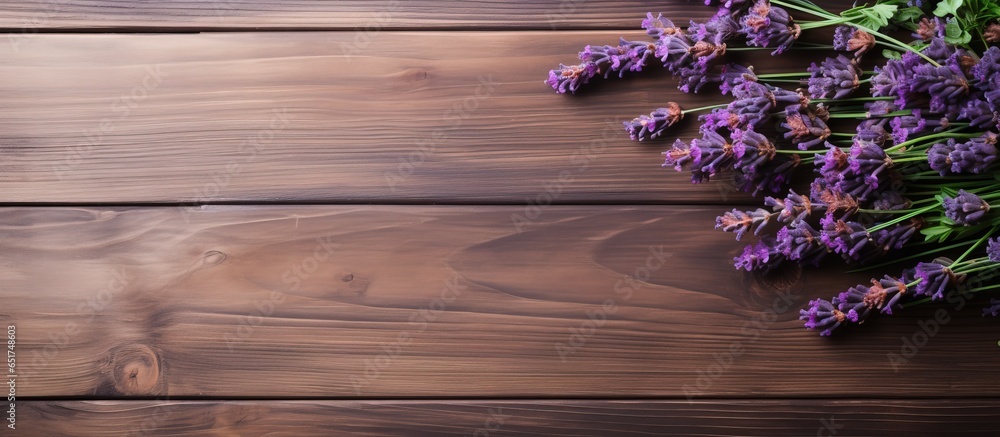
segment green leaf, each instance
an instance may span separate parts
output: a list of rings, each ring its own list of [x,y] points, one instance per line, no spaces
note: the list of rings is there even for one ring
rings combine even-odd
[[[894,16],[899,6],[888,4],[877,4],[870,7],[856,7],[843,12],[841,15],[846,18],[850,18],[852,22],[872,30],[877,30],[889,24],[889,20]]]
[[[945,42],[950,43],[948,44],[963,45],[971,41],[971,34],[963,30],[958,21],[954,19],[948,19],[945,28]]]
[[[892,59],[899,60],[901,59],[901,55],[900,52],[892,50],[887,49],[883,49],[882,54],[882,56],[888,59]]]
[[[940,17],[944,17],[948,15],[957,15],[958,9],[963,5],[964,1],[962,0],[942,0],[937,3],[936,9],[933,12],[934,15]]]
[[[903,22],[908,22],[912,23],[917,21],[924,16],[924,12],[920,8],[914,7],[909,7],[900,9],[895,13],[894,18],[896,21]]]

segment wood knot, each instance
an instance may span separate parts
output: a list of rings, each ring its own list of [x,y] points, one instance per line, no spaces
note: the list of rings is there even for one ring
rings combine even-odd
[[[133,344],[115,348],[109,352],[101,367],[101,371],[106,379],[105,384],[107,389],[115,394],[128,395],[156,395],[162,393],[165,384],[159,354],[150,347],[142,344]]]
[[[787,294],[794,286],[800,282],[802,271],[801,267],[792,263],[784,263],[786,264],[765,274],[757,271],[747,273],[744,277],[744,297],[751,305],[764,307],[771,306],[776,298],[781,294]]]
[[[203,267],[210,267],[221,264],[227,259],[227,255],[223,252],[214,250],[206,251],[203,257]]]
[[[352,274],[346,274],[342,279],[343,282],[350,282],[354,280],[354,275]]]

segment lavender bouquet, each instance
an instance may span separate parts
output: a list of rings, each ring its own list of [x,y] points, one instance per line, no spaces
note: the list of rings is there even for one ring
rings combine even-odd
[[[624,123],[626,132],[636,141],[656,140],[686,116],[698,114],[700,138],[675,141],[666,153],[664,166],[691,173],[693,183],[705,183],[726,173],[742,190],[763,196],[763,207],[750,211],[734,209],[717,218],[715,228],[734,233],[737,241],[750,234],[757,238],[734,259],[735,268],[767,273],[787,263],[815,266],[827,258],[838,258],[858,268],[879,269],[901,261],[917,262],[913,267],[854,286],[828,300],[816,299],[799,312],[807,327],[827,336],[845,324],[859,324],[875,314],[891,314],[901,308],[954,295],[1000,289],[995,277],[1000,269],[1000,216],[992,211],[1000,205],[1000,172],[996,172],[997,140],[1000,122],[1000,5],[990,0],[948,0],[937,2],[887,0],[832,13],[807,0],[705,1],[718,10],[711,19],[682,28],[661,15],[648,14],[642,23],[649,40],[620,40],[617,45],[587,46],[579,55],[581,63],[552,70],[546,83],[559,93],[574,93],[594,79],[640,71],[658,61],[679,81],[678,89],[689,94],[711,89],[733,98],[728,104],[686,109],[673,102]],[[726,59],[727,50],[764,50],[775,56],[801,49],[831,54],[803,72],[766,74]],[[832,45],[802,41],[807,29],[833,28]],[[797,169],[811,167],[814,178],[809,185],[793,179]],[[993,299],[983,315],[1000,315],[1000,300]],[[896,253],[891,262],[881,262],[887,255]],[[792,19],[794,14],[813,21]],[[865,71],[861,65],[878,65]]]

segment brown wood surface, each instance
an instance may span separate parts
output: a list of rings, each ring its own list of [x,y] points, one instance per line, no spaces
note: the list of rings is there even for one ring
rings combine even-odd
[[[588,1],[584,0],[488,1],[386,0],[370,1],[320,0],[276,1],[260,0],[171,0],[149,1],[119,0],[20,0],[0,4],[0,28],[11,29],[15,35],[30,35],[37,29],[147,30],[152,29],[188,30],[229,29],[242,30],[273,29],[376,30],[433,28],[483,30],[490,29],[636,29],[647,12],[661,12],[684,23],[689,19],[711,16],[712,10],[694,1]]]
[[[615,41],[619,32],[536,32],[397,32],[381,34],[359,53],[346,57],[337,45],[352,38],[351,32],[331,33],[253,33],[173,35],[40,35],[18,53],[0,44],[0,55],[8,60],[0,67],[0,192],[6,202],[88,203],[329,201],[352,202],[524,203],[548,191],[556,203],[698,203],[745,199],[729,182],[691,186],[688,175],[662,168],[662,153],[672,140],[640,143],[629,141],[620,122],[675,99],[688,107],[705,105],[720,95],[683,95],[663,73],[603,83],[593,91],[574,96],[557,95],[543,83],[548,69],[569,61],[588,42]],[[696,135],[693,117],[677,133],[686,138]],[[797,64],[793,58],[773,69]]]
[[[672,136],[650,144],[629,142],[620,123],[675,99],[687,108],[721,102],[720,95],[683,95],[661,70],[597,84],[576,96],[555,95],[543,82],[549,69],[572,61],[583,46],[645,36],[637,27],[648,9],[683,23],[712,13],[699,1],[527,1],[19,0],[0,4],[0,152],[0,326],[16,326],[17,435],[93,436],[378,435],[764,435],[994,435],[1000,421],[1000,351],[995,320],[979,317],[987,296],[913,308],[827,340],[803,329],[797,310],[812,298],[829,296],[869,276],[845,273],[837,262],[819,270],[788,270],[767,278],[735,271],[730,262],[743,245],[711,227],[723,204],[755,202],[726,181],[693,187],[686,176],[659,167]],[[801,70],[812,60],[801,50],[782,57],[729,51],[762,73]],[[689,116],[674,136],[694,136],[697,123]]]
[[[217,402],[166,401],[36,401],[19,403],[18,409],[25,418],[24,432],[56,436],[104,436],[120,434],[158,436],[379,436],[390,435],[537,436],[713,436],[726,435],[765,436],[888,436],[939,435],[994,436],[1000,419],[1000,402],[996,398],[967,400],[810,400],[646,401],[500,400],[488,401],[239,401]]]
[[[459,396],[627,397],[644,396],[919,396],[1000,395],[999,358],[994,321],[981,318],[977,305],[941,306],[951,318],[906,364],[892,365],[887,353],[899,353],[936,309],[925,307],[868,323],[863,332],[829,341],[803,329],[796,312],[810,297],[827,297],[865,278],[834,275],[837,269],[756,279],[734,271],[729,263],[739,248],[730,235],[709,229],[717,207],[549,207],[518,232],[510,217],[525,213],[520,207],[328,206],[300,207],[216,207],[198,208],[81,209],[13,208],[0,211],[6,237],[0,244],[5,300],[0,323],[17,325],[22,373],[20,396],[382,397]]]

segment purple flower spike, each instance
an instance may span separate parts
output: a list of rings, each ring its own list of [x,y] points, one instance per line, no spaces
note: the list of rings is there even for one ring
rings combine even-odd
[[[777,248],[777,241],[771,236],[767,236],[755,244],[751,244],[744,248],[743,253],[734,259],[734,267],[738,270],[755,271],[766,274],[779,266],[785,260],[785,256]]]
[[[784,9],[773,6],[766,0],[759,0],[750,8],[748,12],[740,21],[741,27],[740,33],[747,35],[747,45],[761,47],[776,47],[772,54],[777,55],[782,53],[790,47],[799,36],[801,31],[799,25],[794,23],[792,19]]]
[[[739,117],[739,123],[744,126],[756,126],[762,123],[769,118],[770,113],[776,103],[775,97],[773,91],[765,85],[751,81],[742,81],[740,84],[733,88],[732,93],[735,99],[728,105],[727,110]]]
[[[848,320],[854,323],[863,323],[873,310],[879,310],[884,313],[891,314],[898,301],[907,291],[906,284],[899,279],[886,275],[880,280],[872,279],[871,286],[857,285],[838,295],[838,309],[845,313]]]
[[[733,147],[737,160],[735,167],[745,173],[754,173],[765,164],[773,159],[777,155],[776,147],[763,135],[751,129],[734,131],[731,137],[734,140]]]
[[[954,198],[948,197],[944,197],[943,202],[946,216],[957,224],[967,226],[975,224],[990,210],[990,205],[984,200],[976,195],[959,189],[958,195]]]
[[[984,130],[997,127],[1000,123],[1000,116],[987,101],[980,99],[971,99],[967,101],[965,106],[961,108],[959,115],[961,119],[969,121],[970,126]]]
[[[916,65],[912,71],[912,79],[910,83],[910,92],[926,93],[931,96],[930,111],[936,113],[946,112],[948,106],[956,103],[963,97],[968,94],[970,86],[955,58],[951,58],[943,65],[936,67],[929,63]]]
[[[987,253],[989,260],[995,263],[1000,263],[1000,237],[988,240]]]
[[[656,47],[654,43],[642,41],[630,41],[620,38],[619,46],[595,46],[589,45],[578,55],[583,62],[592,62],[598,66],[599,71],[603,71],[605,79],[612,72],[618,72],[619,77],[623,77],[626,71],[639,72],[646,65],[647,59],[654,54]]]
[[[785,114],[785,120],[781,123],[781,127],[787,130],[783,135],[784,138],[789,139],[796,144],[798,149],[805,150],[821,145],[831,134],[831,130],[821,117],[814,113],[810,112],[802,112],[794,106],[786,107]]]
[[[694,143],[690,145],[679,139],[674,142],[671,150],[662,153],[665,157],[664,167],[672,167],[677,171],[682,171],[684,166],[689,165],[698,166],[701,159],[701,151]]]
[[[735,152],[732,144],[716,132],[707,131],[702,133],[702,138],[692,140],[692,145],[698,147],[701,152],[701,166],[700,171],[706,179],[714,175],[719,171],[729,167],[734,163],[735,157]]]
[[[669,102],[666,107],[657,109],[651,112],[649,116],[641,115],[631,121],[623,123],[632,140],[642,141],[648,139],[653,139],[664,133],[667,129],[683,119],[684,114],[682,109],[677,103]]]
[[[986,132],[983,136],[972,139],[965,143],[954,143],[951,151],[948,156],[948,159],[951,163],[951,171],[954,173],[970,173],[977,174],[985,172],[993,163],[997,157],[998,151],[996,147],[997,139],[997,135],[991,132]],[[949,143],[955,140],[951,139]]]
[[[812,330],[820,330],[820,336],[830,336],[833,330],[842,325],[846,319],[846,315],[837,308],[833,302],[828,301],[821,299],[816,299],[809,302],[809,308],[800,310],[800,319],[805,321],[805,328]]]
[[[912,80],[912,69],[921,62],[921,58],[913,52],[906,52],[900,60],[890,59],[882,67],[876,66],[874,70],[876,74],[872,76],[871,81],[872,87],[871,92],[874,97],[896,97],[895,105],[901,108],[907,107],[910,99],[910,87]]]
[[[678,30],[676,26],[668,19],[659,14],[655,17],[649,12],[646,19],[642,21],[641,25],[648,35],[656,40],[660,40],[660,37],[665,33],[671,33]]]
[[[757,82],[757,78],[752,69],[739,64],[731,63],[721,67],[720,80],[720,90],[723,95],[729,94],[737,85],[743,81]]]
[[[835,29],[833,44],[835,50],[841,51],[854,52],[854,57],[859,58],[875,46],[875,39],[868,33],[850,26],[842,25]]]
[[[939,172],[941,176],[944,176],[950,172],[952,167],[951,154],[955,149],[956,142],[952,139],[950,139],[945,143],[939,143],[935,144],[928,149],[928,162],[931,169]]]
[[[997,317],[1000,313],[1000,299],[991,298],[990,307],[984,308],[983,315],[984,317],[988,316]]]
[[[692,63],[692,46],[694,43],[682,29],[672,27],[663,29],[658,38],[655,56],[661,60],[666,68],[673,73],[676,73],[679,69]]]
[[[789,260],[797,261],[801,264],[817,266],[828,252],[826,248],[820,241],[820,232],[816,230],[805,221],[796,220],[789,226],[780,229],[776,235],[777,247]]]
[[[752,231],[754,235],[759,235],[762,230],[770,221],[774,214],[760,208],[754,211],[743,211],[735,209],[721,216],[717,217],[715,229],[720,229],[726,232],[734,232],[736,235],[736,241],[740,240],[747,231]]]
[[[556,93],[565,93],[569,91],[574,94],[581,86],[585,84],[598,73],[598,65],[592,62],[585,62],[579,65],[569,66],[560,63],[560,70],[551,70],[547,81],[545,82],[558,92]]]
[[[851,221],[837,220],[827,216],[820,220],[822,227],[821,240],[832,252],[840,254],[846,261],[856,261],[860,259],[861,252],[871,241],[871,237],[864,225]]]
[[[892,137],[885,127],[887,119],[883,118],[879,119],[867,119],[858,124],[856,131],[855,140],[860,141],[873,143],[881,146]]]
[[[940,132],[948,128],[949,122],[947,118],[923,118],[920,109],[914,109],[911,115],[907,115],[895,117],[889,123],[892,130],[892,137],[895,143],[898,144],[903,142],[919,133],[922,133],[931,130],[934,132]]]
[[[921,280],[916,287],[915,295],[922,296],[929,296],[934,300],[939,300],[944,298],[946,292],[950,291],[956,287],[964,278],[956,274],[947,266],[951,264],[950,260],[939,258],[930,263],[918,263],[915,273],[916,278]]]
[[[860,85],[859,76],[861,70],[854,59],[850,59],[841,54],[834,58],[827,58],[819,65],[812,63],[808,70],[812,74],[808,81],[808,89],[812,98],[817,99],[831,98],[840,99],[849,95]]]

